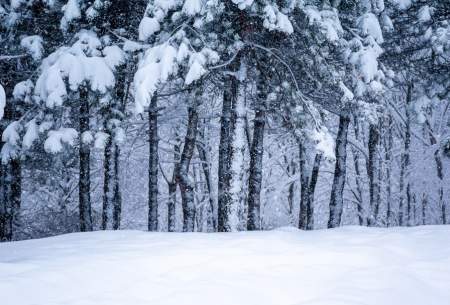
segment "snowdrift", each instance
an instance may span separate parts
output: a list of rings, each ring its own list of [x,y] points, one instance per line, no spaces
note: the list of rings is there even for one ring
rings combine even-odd
[[[333,230],[304,232],[289,228],[266,232],[219,233],[215,234],[189,233],[154,233],[131,231],[80,233],[44,239],[0,244],[0,304],[5,305],[234,305],[405,305],[450,305],[450,226],[430,226],[413,228],[377,229],[350,227]]]

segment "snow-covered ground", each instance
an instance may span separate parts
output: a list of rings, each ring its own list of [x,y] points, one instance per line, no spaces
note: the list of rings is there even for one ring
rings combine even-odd
[[[350,227],[333,230],[304,232],[293,229],[283,229],[267,232],[212,234],[153,233],[130,231],[81,233],[37,240],[0,244],[0,305],[233,305],[361,305],[365,304],[388,305],[450,305],[450,226],[431,226],[405,229],[374,229]]]

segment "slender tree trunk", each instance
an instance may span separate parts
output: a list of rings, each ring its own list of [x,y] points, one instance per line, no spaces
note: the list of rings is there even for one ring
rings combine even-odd
[[[367,165],[367,169],[369,180],[369,186],[370,208],[370,215],[368,221],[369,226],[374,226],[377,224],[378,210],[379,209],[378,204],[379,182],[377,177],[378,169],[379,164],[377,154],[377,149],[379,142],[379,135],[378,126],[375,124],[371,124],[369,127],[369,133],[368,152],[369,150]]]
[[[405,108],[406,118],[406,122],[404,140],[404,150],[401,159],[400,178],[399,187],[400,189],[398,221],[399,226],[404,226],[404,220],[405,198],[406,200],[406,205],[410,210],[410,188],[409,175],[410,155],[411,133],[411,120],[410,107],[412,99],[412,95],[413,85],[409,84],[407,90],[406,103]]]
[[[446,213],[446,205],[444,199],[444,191],[443,187],[444,181],[444,177],[442,157],[440,148],[437,148],[434,153],[434,159],[436,167],[436,173],[439,181],[438,190],[438,204],[441,208],[441,224],[447,224]],[[438,140],[436,138],[433,133],[432,127],[429,121],[430,120],[426,120],[425,125],[426,130],[427,130],[431,145],[434,146],[438,144]]]
[[[93,230],[90,194],[90,149],[89,144],[83,142],[81,138],[84,132],[89,132],[89,98],[87,90],[83,88],[80,91],[80,98],[79,129],[80,138],[79,161],[79,205],[80,227],[80,231],[84,232]]]
[[[112,135],[110,132],[104,150],[104,173],[103,196],[102,224],[102,230],[108,230],[113,229],[113,214],[114,180],[114,160],[113,144]]]
[[[209,205],[207,209],[207,222],[208,230],[213,231],[217,231],[217,225],[216,220],[214,216],[214,200],[212,187],[211,180],[211,176],[210,165],[207,151],[205,148],[205,143],[204,126],[198,130],[199,141],[197,141],[197,149],[199,156],[199,158],[202,164],[203,173],[205,177],[205,181],[208,193]]]
[[[331,194],[330,205],[330,214],[328,224],[328,228],[335,228],[340,226],[343,210],[343,193],[345,184],[346,174],[347,143],[348,127],[349,127],[350,119],[347,115],[341,115],[339,118],[339,127],[337,136],[336,141],[336,146],[335,151],[336,159],[334,177]]]
[[[176,143],[174,146],[174,160],[175,164],[171,180],[168,184],[168,191],[169,195],[168,204],[168,232],[176,232],[176,200],[177,182],[176,184],[177,167],[180,157],[180,147],[178,135],[176,135]]]
[[[194,187],[189,176],[189,168],[196,144],[196,139],[198,128],[198,111],[197,113],[198,96],[195,96],[195,100],[189,108],[188,111],[188,123],[184,145],[180,160],[176,168],[176,180],[180,188],[182,201],[183,217],[183,232],[193,232],[195,225],[195,216],[194,193]]]
[[[253,139],[250,151],[250,162],[248,186],[248,196],[247,203],[248,207],[247,230],[251,231],[253,230],[261,230],[260,207],[260,195],[262,184],[262,166],[264,149],[263,144],[265,124],[265,98],[260,96],[259,107],[255,113]]]
[[[392,124],[392,117],[389,117],[387,127],[388,132],[387,138],[384,145],[385,149],[386,169],[386,181],[387,211],[387,215],[386,226],[388,227],[392,226],[393,213],[392,210],[392,183],[391,179],[392,173],[391,175],[392,167],[392,153],[394,141],[393,139]]]
[[[159,141],[158,132],[158,123],[157,118],[158,114],[157,105],[157,97],[155,93],[151,100],[149,111],[149,178],[148,182],[149,186],[148,201],[149,205],[148,216],[148,231],[158,231],[158,167],[159,163],[158,152]]]
[[[118,230],[120,227],[121,218],[122,204],[122,199],[120,185],[120,148],[118,144],[115,144],[114,155],[114,170],[113,193],[113,230]]]
[[[309,176],[306,169],[306,150],[304,145],[300,141],[299,146],[299,155],[300,177],[300,187],[301,191],[300,202],[299,225],[299,229],[307,230],[308,224],[308,209],[309,201],[308,197],[309,193]]]
[[[322,158],[322,153],[317,153],[314,162],[310,181],[308,189],[308,193],[307,216],[307,230],[313,230],[314,228],[314,195],[318,179],[319,171]]]
[[[360,226],[365,225],[364,207],[363,191],[362,178],[362,174],[360,166],[360,153],[357,149],[351,146],[353,158],[355,173],[355,180],[357,195],[357,199],[358,205],[357,203],[358,221]],[[360,134],[360,130],[359,126],[360,126],[359,122],[356,116],[353,116],[353,122],[355,137],[358,141]]]
[[[120,164],[120,146],[118,142],[117,133],[119,126],[118,122],[123,120],[128,92],[129,82],[127,86],[127,78],[126,67],[121,67],[118,74],[117,83],[115,89],[115,95],[106,109],[106,119],[104,129],[109,134],[104,150],[104,167],[103,202],[102,225],[103,230],[109,229],[118,230],[120,226],[122,203],[120,185],[120,174],[119,170]]]
[[[229,218],[231,205],[231,195],[230,191],[232,174],[231,173],[232,145],[235,116],[235,107],[238,94],[239,82],[234,75],[227,75],[225,80],[224,87],[222,111],[219,149],[218,172],[218,232],[227,232],[231,230],[229,222]],[[231,70],[236,72],[239,66],[238,61],[232,65]]]

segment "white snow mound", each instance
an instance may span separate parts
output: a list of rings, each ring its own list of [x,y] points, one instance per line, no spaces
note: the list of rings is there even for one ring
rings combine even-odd
[[[208,234],[196,233],[151,233],[131,231],[80,233],[45,239],[0,244],[0,288],[1,304],[11,305],[218,305],[397,305],[450,304],[450,226],[430,226],[405,229],[373,229],[350,227],[334,230],[304,232],[285,228],[268,232]]]

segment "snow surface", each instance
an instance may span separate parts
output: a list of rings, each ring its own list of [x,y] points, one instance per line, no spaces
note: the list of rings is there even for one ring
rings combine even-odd
[[[39,240],[0,244],[0,292],[2,304],[17,305],[208,305],[284,305],[370,305],[421,305],[425,304],[448,305],[450,300],[450,226],[430,226],[413,228],[375,229],[348,227],[335,230],[303,232],[290,227],[268,232],[217,233],[213,234],[195,233],[152,233],[132,231],[80,233]]]

